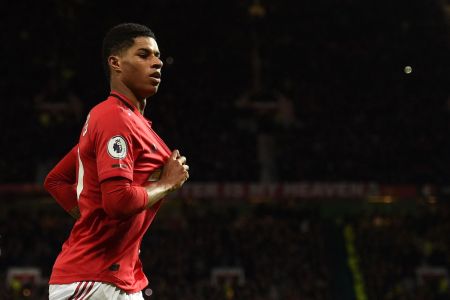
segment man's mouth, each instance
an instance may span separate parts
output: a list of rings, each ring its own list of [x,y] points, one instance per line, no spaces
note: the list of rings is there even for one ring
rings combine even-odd
[[[159,72],[155,72],[153,73],[149,76],[152,80],[153,83],[151,83],[155,86],[159,85],[161,81],[161,74]]]
[[[151,74],[150,77],[157,79],[160,79],[161,77],[161,73],[159,72],[155,72]]]

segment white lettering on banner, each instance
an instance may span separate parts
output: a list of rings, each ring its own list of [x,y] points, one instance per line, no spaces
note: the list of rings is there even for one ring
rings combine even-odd
[[[240,198],[244,197],[244,185],[242,184],[228,184],[223,187],[223,191],[224,197],[236,198]]]
[[[265,186],[257,184],[251,184],[248,190],[249,194],[255,197],[260,197],[265,195]]]
[[[205,197],[216,197],[221,194],[218,190],[218,184],[210,184],[200,183],[198,184],[188,184],[186,185],[181,189],[179,194],[186,197],[198,198]]]
[[[308,193],[308,184],[306,183],[298,183],[296,184],[288,184],[284,185],[283,195],[286,197],[298,198],[302,198],[307,197]]]
[[[273,197],[277,196],[277,192],[278,186],[274,184],[265,185],[259,184],[250,184],[245,190],[248,192],[244,193],[248,196],[259,198],[262,197]]]
[[[205,184],[204,186],[203,184],[204,193],[209,197],[213,197],[213,196],[218,194],[218,185],[216,184]]]
[[[191,186],[191,193],[190,193],[193,198],[196,198],[201,196],[202,194],[204,185],[194,185],[196,186]]]
[[[294,197],[293,195],[295,194],[295,190],[294,189],[295,185],[291,184],[285,184],[283,190],[283,194],[287,196],[288,197]]]
[[[358,184],[351,184],[350,187],[350,191],[353,195],[358,196],[362,196],[367,194],[366,187],[366,185]]]
[[[324,190],[327,190],[325,189],[324,189],[323,185],[319,184],[313,184],[311,188],[310,189],[310,197],[315,198],[319,197],[324,194]]]
[[[268,188],[268,193],[266,193],[272,197],[278,196],[280,194],[279,191],[280,190],[279,186],[274,184],[271,184],[267,186]]]
[[[220,197],[236,199],[249,197],[266,198],[274,198],[278,197],[287,198],[338,198],[361,197],[368,196],[378,189],[378,185],[374,184],[344,183],[315,183],[300,182],[296,183],[276,184],[261,184],[231,183],[227,184],[211,183],[189,183],[180,190],[179,195],[197,198],[208,197]]]
[[[350,196],[349,192],[349,188],[348,184],[339,184],[337,185],[336,186],[336,190],[334,194],[335,195],[341,197],[345,197],[345,195],[349,195]]]
[[[168,197],[174,197],[178,196],[200,198],[213,198],[222,199],[226,197],[229,201],[231,196],[236,200],[249,200],[248,197],[254,197],[275,201],[282,198],[296,199],[329,198],[357,198],[388,196],[394,197],[398,199],[411,199],[420,195],[434,196],[437,193],[446,193],[450,194],[450,187],[405,185],[380,185],[374,182],[358,183],[315,183],[308,182],[263,184],[253,183],[236,183],[232,184],[212,182],[210,183],[199,183],[189,182],[175,193],[171,193]],[[0,196],[6,193],[22,194],[23,193],[30,194],[42,193],[42,189],[39,185],[27,184],[0,184]],[[78,199],[83,190],[83,182],[84,172],[83,163],[78,152],[77,155],[78,164],[76,185],[77,195]]]

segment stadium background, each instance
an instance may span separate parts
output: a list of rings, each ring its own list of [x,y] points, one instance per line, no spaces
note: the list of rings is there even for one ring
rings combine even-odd
[[[316,1],[204,1],[115,1],[15,1],[2,4],[1,88],[2,92],[0,180],[0,299],[46,299],[46,282],[54,260],[73,222],[40,187],[46,173],[76,142],[87,111],[108,94],[100,58],[101,38],[107,29],[122,21],[144,22],[155,31],[165,64],[160,92],[150,102],[146,114],[169,146],[179,148],[188,158],[192,171],[189,183],[166,204],[142,244],[142,259],[151,282],[146,292],[147,299],[247,299],[254,300],[271,299],[450,299],[449,283],[450,249],[449,188],[450,162],[449,31],[450,11],[447,1],[366,0]]]

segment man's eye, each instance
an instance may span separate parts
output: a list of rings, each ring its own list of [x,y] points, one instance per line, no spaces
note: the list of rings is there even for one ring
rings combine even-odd
[[[139,57],[143,58],[147,58],[148,56],[148,54],[139,54]]]

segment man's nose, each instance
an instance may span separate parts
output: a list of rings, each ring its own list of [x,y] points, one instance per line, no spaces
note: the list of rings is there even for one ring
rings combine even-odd
[[[152,68],[157,69],[161,69],[163,65],[163,64],[162,60],[158,57],[155,57],[155,59],[152,64]]]

